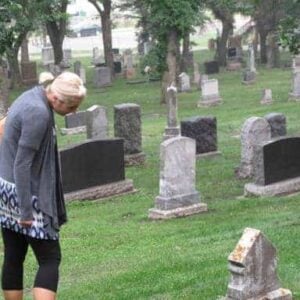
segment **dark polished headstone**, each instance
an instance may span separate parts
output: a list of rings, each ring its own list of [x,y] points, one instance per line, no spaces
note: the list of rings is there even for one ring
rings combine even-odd
[[[236,57],[237,55],[237,48],[233,47],[229,48],[228,47],[227,54],[228,58],[231,59]]]
[[[300,137],[288,137],[284,138],[279,138],[275,140],[259,145],[255,148],[255,152],[254,161],[255,161],[254,172],[255,183],[258,185],[266,185],[285,180],[294,178],[300,176]]]
[[[65,117],[65,127],[68,128],[73,128],[83,126],[87,125],[86,124],[86,111],[78,111],[78,112],[67,114]]]
[[[121,139],[109,139],[105,140],[89,140],[81,144],[70,147],[60,151],[61,167],[63,186],[64,193],[67,193],[102,185],[115,182],[121,181],[125,179],[124,159],[123,140]]]
[[[181,121],[181,135],[184,136],[189,137],[196,140],[196,154],[200,154],[210,152],[217,151],[217,122],[215,117],[211,116],[199,117],[201,116],[195,116]]]
[[[122,66],[120,61],[115,61],[114,64],[114,72],[118,74],[122,72]]]
[[[217,61],[209,61],[204,63],[205,70],[205,74],[212,74],[219,73],[219,65]]]

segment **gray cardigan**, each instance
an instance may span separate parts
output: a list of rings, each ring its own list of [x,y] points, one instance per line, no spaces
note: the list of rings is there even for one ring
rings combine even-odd
[[[66,214],[60,176],[53,113],[48,103],[43,87],[37,86],[25,92],[15,100],[10,109],[6,120],[3,138],[0,147],[0,176],[7,181],[15,183],[19,203],[20,201],[21,216],[21,220],[32,220],[32,211],[31,200],[33,195],[38,196],[38,208],[52,219],[52,226],[56,229],[66,221]]]

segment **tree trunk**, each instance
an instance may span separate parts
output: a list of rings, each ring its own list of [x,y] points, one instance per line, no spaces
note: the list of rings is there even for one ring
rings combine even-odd
[[[110,68],[112,79],[114,76],[114,62],[112,50],[112,39],[111,18],[110,16],[111,12],[111,0],[105,0],[103,3],[104,9],[101,13],[101,18],[102,32],[103,38],[104,56],[106,65]]]
[[[26,63],[30,61],[29,54],[28,43],[28,39],[25,37],[22,42],[21,47],[21,63]]]
[[[171,29],[168,35],[167,47],[166,64],[168,69],[167,73],[165,72],[163,76],[162,85],[162,90],[161,103],[167,103],[166,94],[166,90],[173,82],[175,86],[176,84],[177,62],[177,54],[178,36],[177,32],[175,29]]]
[[[180,65],[180,72],[186,72],[188,71],[189,63],[189,59],[190,41],[190,32],[186,33],[183,39],[183,45],[181,58]]]
[[[267,32],[266,32],[262,30],[259,31],[260,39],[260,60],[261,64],[266,64],[267,62],[267,47],[266,43],[267,39]]]
[[[233,23],[228,20],[221,20],[222,22],[222,31],[221,36],[218,41],[217,44],[216,54],[216,58],[220,66],[226,66],[227,58],[227,44],[228,38],[231,33],[233,29]]]
[[[19,47],[14,46],[16,47],[13,48],[9,51],[7,51],[7,58],[9,67],[10,75],[10,88],[14,88],[16,86],[18,87],[22,85],[22,79],[20,70],[19,66],[18,57]]]
[[[54,63],[55,65],[59,65],[63,59],[63,46],[64,34],[61,33],[60,30],[55,22],[47,22],[46,27],[47,27],[47,31],[53,48],[54,58]]]

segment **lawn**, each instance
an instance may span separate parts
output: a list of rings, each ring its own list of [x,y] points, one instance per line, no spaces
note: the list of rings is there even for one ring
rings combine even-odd
[[[201,201],[208,204],[208,213],[164,221],[152,221],[148,219],[148,209],[153,207],[159,188],[159,149],[166,123],[166,107],[159,104],[160,88],[158,81],[129,86],[123,78],[117,79],[111,88],[95,89],[92,85],[92,68],[88,66],[90,62],[88,58],[81,58],[87,67],[88,95],[81,108],[85,109],[95,104],[107,106],[110,125],[110,136],[113,137],[113,106],[122,103],[138,103],[142,108],[142,118],[143,150],[147,156],[145,166],[126,168],[126,177],[133,180],[137,193],[98,201],[75,201],[67,204],[69,222],[61,229],[61,243],[63,254],[58,299],[64,300],[133,299],[216,299],[226,294],[229,277],[227,266],[227,258],[240,238],[245,227],[260,229],[277,248],[278,262],[278,273],[283,287],[291,290],[295,299],[300,299],[299,251],[300,247],[300,195],[271,198],[243,198],[243,187],[247,180],[239,180],[234,177],[234,169],[240,162],[240,141],[237,137],[246,119],[252,116],[263,116],[271,112],[280,112],[286,114],[288,135],[298,135],[300,131],[299,113],[300,109],[299,103],[288,101],[292,74],[289,68],[267,69],[258,65],[257,82],[252,86],[241,85],[241,71],[229,72],[223,70],[218,74],[209,76],[219,80],[220,93],[224,103],[220,106],[208,108],[196,107],[201,93],[193,86],[193,92],[178,94],[178,121],[188,117],[212,115],[217,118],[218,134],[218,150],[223,153],[220,157],[197,161],[196,187],[201,195]],[[26,299],[30,299],[30,291],[36,267],[31,251],[26,261],[25,272]],[[85,139],[84,135],[75,136],[59,136],[59,144],[61,148]],[[263,88],[272,88],[273,104],[266,106],[259,104]],[[200,51],[195,54],[195,58],[202,62],[213,55],[209,51]],[[58,128],[64,127],[63,117],[56,116]],[[15,91],[11,95],[12,100],[21,91]]]

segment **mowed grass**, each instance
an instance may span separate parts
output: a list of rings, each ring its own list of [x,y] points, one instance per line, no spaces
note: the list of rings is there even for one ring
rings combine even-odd
[[[61,245],[63,254],[58,299],[65,300],[83,299],[87,300],[110,299],[216,299],[226,294],[229,277],[227,258],[237,243],[246,227],[260,229],[277,248],[278,262],[278,273],[283,287],[292,290],[294,299],[300,299],[299,249],[300,245],[300,195],[271,198],[243,198],[243,187],[247,180],[239,180],[234,177],[234,169],[240,162],[240,141],[238,137],[242,126],[246,119],[252,116],[262,117],[269,112],[280,112],[286,114],[288,135],[298,135],[300,131],[299,113],[300,109],[299,103],[288,101],[292,74],[290,69],[269,69],[258,67],[257,82],[251,86],[241,85],[241,71],[229,72],[223,70],[218,74],[209,77],[218,79],[223,105],[210,108],[197,108],[200,92],[194,87],[191,93],[178,94],[178,117],[179,121],[189,117],[213,115],[217,118],[218,130],[218,150],[223,153],[220,157],[197,161],[196,187],[201,195],[201,201],[208,204],[208,212],[188,217],[163,221],[152,221],[148,219],[148,209],[154,207],[154,200],[159,192],[159,149],[166,122],[166,107],[160,104],[160,83],[153,82],[136,85],[130,85],[122,78],[117,79],[111,88],[95,89],[92,85],[92,68],[87,68],[88,82],[88,98],[83,102],[81,110],[97,104],[107,107],[110,123],[110,136],[113,137],[113,106],[122,103],[138,103],[142,108],[143,150],[148,157],[144,166],[126,168],[126,177],[132,179],[137,190],[135,194],[121,196],[99,201],[76,201],[67,204],[69,222],[61,229]],[[30,288],[32,284],[36,268],[33,255],[30,251],[25,264],[25,273],[26,299],[30,299]],[[59,136],[59,144],[61,148],[86,139],[84,135],[77,136]],[[264,88],[272,89],[274,103],[265,107],[260,104],[261,93]],[[197,60],[202,62],[213,55],[207,51],[194,54]],[[65,126],[62,117],[57,116],[58,129]],[[89,60],[83,57],[82,61],[88,66]],[[16,96],[21,91],[13,91],[12,97]]]

